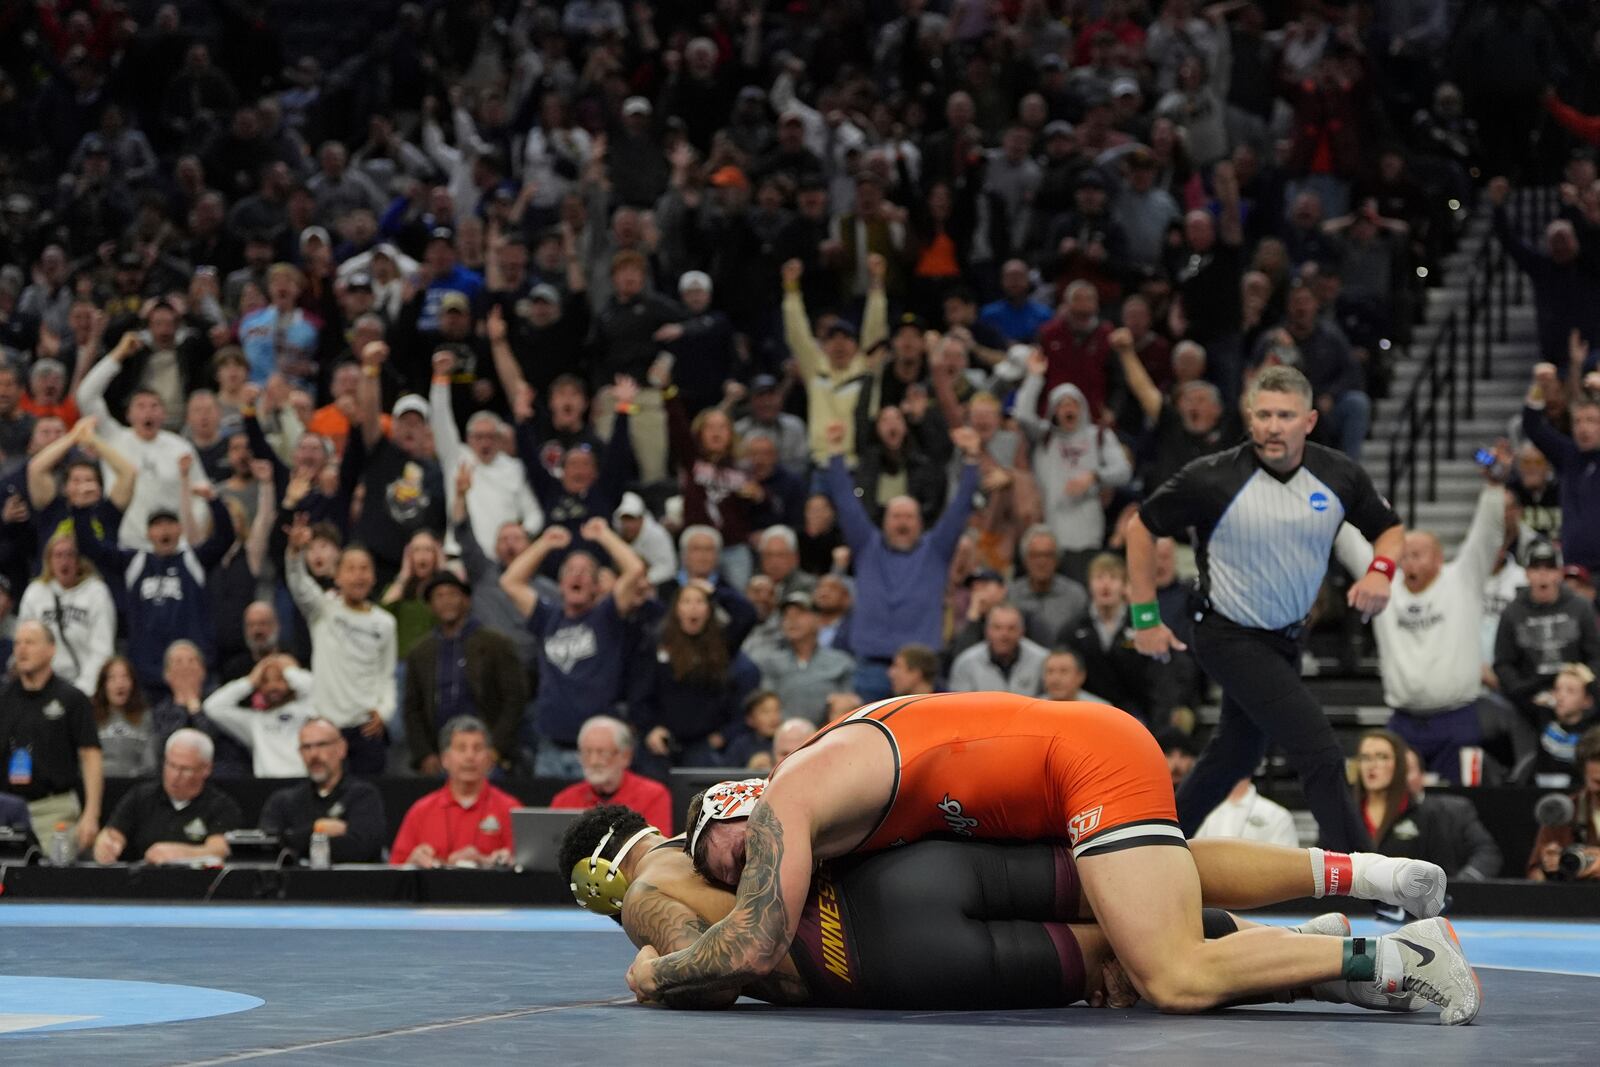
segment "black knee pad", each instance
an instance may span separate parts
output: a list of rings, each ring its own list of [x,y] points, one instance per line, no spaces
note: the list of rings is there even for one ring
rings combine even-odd
[[[1204,937],[1208,939],[1217,939],[1238,932],[1238,927],[1234,917],[1225,910],[1213,908],[1204,908],[1202,912]]]

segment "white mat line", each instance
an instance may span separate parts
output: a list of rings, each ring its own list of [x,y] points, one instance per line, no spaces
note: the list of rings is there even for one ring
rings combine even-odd
[[[175,1067],[208,1067],[313,1050],[362,1041],[395,1036],[408,1036],[448,1029],[570,1010],[621,1005],[634,1003],[633,997],[519,1009],[353,1035],[321,1039],[293,1045],[243,1051],[205,1060],[184,1062]]]

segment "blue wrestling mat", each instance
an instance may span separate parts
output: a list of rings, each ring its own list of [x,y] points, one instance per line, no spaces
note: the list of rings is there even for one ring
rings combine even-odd
[[[622,977],[634,952],[615,925],[574,910],[18,905],[0,906],[0,1065],[51,1065],[102,1062],[132,1065],[266,1063],[323,1064],[552,1063],[603,1047],[609,1062],[713,1064],[737,1058],[747,1064],[969,1063],[1001,1060],[1234,1067],[1249,1062],[1468,1064],[1592,1063],[1600,1040],[1600,925],[1473,921],[1455,924],[1485,986],[1485,1007],[1474,1027],[1440,1028],[1431,1009],[1415,1016],[1384,1015],[1322,1004],[1249,1007],[1179,1018],[1137,1009],[906,1013],[774,1008],[747,1002],[723,1013],[678,1013],[633,1006]],[[1393,929],[1357,922],[1358,934]]]

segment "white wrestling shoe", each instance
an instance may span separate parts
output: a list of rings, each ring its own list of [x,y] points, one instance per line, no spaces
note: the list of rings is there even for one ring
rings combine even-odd
[[[1445,1025],[1463,1025],[1471,1022],[1480,1010],[1482,999],[1481,984],[1467,960],[1452,925],[1444,918],[1432,918],[1404,926],[1394,934],[1379,938],[1380,952],[1393,951],[1399,954],[1401,977],[1371,983],[1367,987],[1374,992],[1394,996],[1413,993],[1440,1007],[1440,1022]]]
[[[1351,937],[1351,923],[1345,914],[1335,912],[1318,916],[1301,924],[1288,927],[1291,931],[1298,933],[1342,937]]]
[[[1310,987],[1313,999],[1322,1002],[1352,1004],[1372,1010],[1399,1012],[1414,1012],[1421,1010],[1421,1003],[1415,994],[1406,991],[1398,995],[1391,995],[1378,990],[1373,983],[1336,980],[1315,984]],[[1351,937],[1351,925],[1347,917],[1340,913],[1328,913],[1287,929],[1300,933],[1339,937]]]
[[[1403,909],[1408,913],[1421,919],[1427,919],[1438,915],[1444,908],[1448,878],[1440,866],[1420,860],[1359,853],[1352,855],[1354,874],[1351,896],[1380,902]]]

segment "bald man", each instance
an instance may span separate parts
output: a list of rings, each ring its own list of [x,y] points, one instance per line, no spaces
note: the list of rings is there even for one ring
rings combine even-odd
[[[794,717],[786,720],[780,725],[773,738],[772,747],[773,764],[775,765],[792,752],[800,748],[811,735],[816,732],[817,727],[812,721],[801,717]]]
[[[1405,537],[1388,610],[1373,618],[1385,702],[1394,712],[1388,727],[1406,739],[1427,768],[1453,784],[1461,782],[1461,749],[1482,746],[1479,698],[1481,675],[1480,636],[1484,585],[1493,570],[1505,532],[1505,489],[1492,482],[1482,490],[1471,526],[1455,558],[1447,563],[1438,536],[1428,531],[1410,531]],[[1372,558],[1371,546],[1346,524],[1337,539],[1338,557],[1353,574],[1363,574]]]

